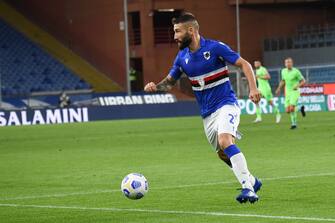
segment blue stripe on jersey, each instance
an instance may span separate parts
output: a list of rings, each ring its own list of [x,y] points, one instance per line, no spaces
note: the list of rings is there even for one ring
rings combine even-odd
[[[224,43],[208,39],[200,38],[200,48],[193,53],[187,48],[180,50],[174,61],[174,63],[169,73],[175,80],[178,80],[183,72],[190,78],[196,78],[200,76],[217,70],[226,66],[226,61],[233,65],[240,57],[237,53],[233,51]],[[199,105],[201,112],[201,116],[204,118],[208,116],[224,105],[229,104],[237,104],[237,100],[234,92],[232,89],[230,81],[226,81],[226,82],[211,88],[200,91],[194,91],[195,96]]]

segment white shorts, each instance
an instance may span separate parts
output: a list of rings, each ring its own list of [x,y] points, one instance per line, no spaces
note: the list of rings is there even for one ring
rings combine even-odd
[[[240,112],[241,114],[240,108],[236,105],[225,105],[204,119],[203,120],[204,127],[205,133],[209,142],[216,151],[220,151],[220,148],[218,140],[218,135],[223,133],[227,133],[232,135],[232,136],[236,137],[238,127],[240,120]]]

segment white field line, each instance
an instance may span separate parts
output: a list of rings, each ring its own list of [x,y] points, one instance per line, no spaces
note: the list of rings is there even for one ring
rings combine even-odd
[[[195,211],[184,211],[168,210],[146,209],[139,209],[105,208],[90,207],[72,206],[65,206],[43,205],[32,205],[10,204],[0,204],[0,207],[28,208],[52,209],[60,209],[75,210],[94,211],[117,212],[135,212],[163,214],[186,215],[191,215],[214,216],[226,216],[230,217],[251,218],[276,219],[287,220],[299,220],[325,222],[335,222],[335,218],[331,218],[309,217],[287,216],[277,216],[271,215],[251,214],[233,213],[217,212]]]
[[[37,199],[41,198],[62,197],[93,194],[106,193],[120,192],[120,189],[112,189],[110,190],[100,190],[83,192],[63,193],[55,194],[39,195],[12,197],[7,197],[0,198],[0,201],[16,200]],[[176,189],[180,188],[197,187],[205,186],[220,185],[233,184],[238,182],[235,181],[223,181],[219,182],[200,183],[196,184],[190,184],[171,186],[152,188],[149,189],[151,190]],[[296,179],[309,177],[328,176],[335,176],[335,172],[331,172],[329,173],[320,173],[314,174],[296,175],[286,176],[280,177],[262,178],[262,181],[266,182],[267,181],[283,180],[288,179]]]

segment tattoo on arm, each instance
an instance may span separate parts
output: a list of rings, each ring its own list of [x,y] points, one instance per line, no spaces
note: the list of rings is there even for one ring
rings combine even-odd
[[[166,77],[160,82],[156,85],[158,91],[167,91],[171,89],[176,83],[176,80],[175,80],[170,76],[169,75]]]

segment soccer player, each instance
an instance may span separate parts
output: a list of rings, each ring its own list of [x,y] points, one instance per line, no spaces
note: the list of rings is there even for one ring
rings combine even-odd
[[[144,89],[146,92],[165,91],[170,90],[183,73],[187,75],[191,83],[196,98],[200,108],[206,135],[208,140],[215,150],[220,158],[228,164],[231,168],[242,187],[241,193],[236,198],[240,203],[249,202],[254,203],[259,199],[256,193],[263,184],[250,173],[247,164],[245,157],[241,151],[235,144],[235,139],[240,119],[240,109],[230,83],[228,75],[227,62],[242,68],[248,80],[250,91],[249,97],[253,102],[258,103],[260,99],[260,93],[257,89],[253,71],[251,65],[225,44],[214,40],[206,39],[199,34],[199,25],[195,17],[189,13],[185,13],[172,21],[174,26],[174,38],[177,43],[180,50],[174,61],[173,65],[168,75],[161,81],[157,84],[151,82],[146,85]]]
[[[269,81],[271,77],[266,68],[262,65],[260,61],[254,61],[254,66],[256,70],[256,77],[258,85],[258,88],[261,94],[267,101],[272,107],[274,112],[276,116],[276,123],[280,123],[281,116],[278,108],[273,102],[273,97]],[[261,109],[259,105],[260,104],[256,104],[256,118],[254,122],[257,123],[262,121],[261,113]]]
[[[285,108],[287,113],[290,114],[291,124],[291,128],[289,129],[296,129],[297,127],[297,106],[298,100],[300,96],[300,92],[299,88],[303,86],[305,82],[304,78],[301,73],[297,68],[293,67],[293,59],[289,57],[285,59],[285,67],[287,68],[282,69],[281,74],[281,80],[275,94],[279,95],[280,93],[281,88],[285,85]]]

